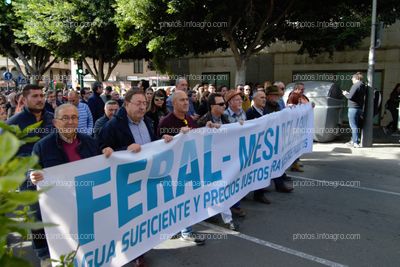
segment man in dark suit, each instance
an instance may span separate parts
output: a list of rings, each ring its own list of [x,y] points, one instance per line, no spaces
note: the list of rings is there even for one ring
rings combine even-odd
[[[266,95],[264,91],[258,91],[254,93],[253,98],[254,104],[250,107],[246,113],[247,120],[250,120],[258,118],[266,114],[265,111],[266,99]],[[264,189],[254,190],[254,200],[258,202],[266,204],[270,204],[271,203],[269,199],[264,195]]]
[[[93,94],[92,95],[88,100],[88,105],[90,109],[91,113],[93,117],[93,123],[95,123],[98,119],[104,115],[104,107],[105,103],[104,102],[100,96],[102,94],[103,90],[103,86],[101,82],[94,82],[92,85],[92,90]]]
[[[85,134],[79,133],[78,128],[78,111],[75,105],[69,104],[63,104],[55,109],[53,124],[57,130],[43,138],[34,145],[33,150],[33,154],[37,155],[39,159],[39,163],[43,168],[47,168],[95,156],[101,153],[94,139]],[[38,257],[41,261],[41,266],[51,266],[50,256],[45,234],[44,229],[36,229],[32,231],[34,249]],[[35,185],[39,182],[44,179],[43,172],[34,170],[29,173],[30,182],[30,188],[35,189]],[[34,215],[38,221],[42,221],[39,205],[40,204],[36,203],[31,206],[31,210],[34,211]],[[106,149],[102,152],[108,157],[111,155],[112,151]]]
[[[115,116],[108,121],[100,132],[98,139],[101,149],[111,151],[127,150],[138,154],[141,150],[141,145],[157,140],[152,127],[152,121],[145,116],[147,104],[144,92],[136,89],[131,89],[126,93],[123,107],[121,107]],[[146,266],[143,254],[125,266]],[[162,138],[167,142],[171,141],[173,137],[169,135],[163,135]]]
[[[135,90],[130,90],[125,94],[124,106],[120,108],[116,115],[105,124],[98,137],[99,144],[101,149],[108,147],[112,148],[115,151],[126,150],[134,152],[140,152],[141,148],[141,145],[157,140],[157,138],[154,134],[151,120],[145,116],[147,104],[144,93],[142,91],[133,89]],[[162,138],[167,141],[173,140],[171,135],[163,135]]]
[[[254,104],[250,107],[246,113],[246,116],[247,120],[250,120],[261,117],[261,116],[265,115],[265,111],[264,110],[266,102],[266,96],[264,91],[258,91],[254,93],[253,98]]]

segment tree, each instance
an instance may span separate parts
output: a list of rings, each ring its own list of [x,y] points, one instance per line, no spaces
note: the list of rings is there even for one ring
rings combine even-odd
[[[250,57],[265,48],[278,41],[295,42],[301,44],[299,53],[309,52],[310,57],[326,51],[331,54],[336,50],[342,50],[348,47],[357,47],[363,38],[369,35],[371,7],[372,1],[360,0],[327,0],[322,3],[316,0],[306,0],[302,1],[288,0],[277,1],[271,0],[221,0],[217,1],[201,0],[197,1],[185,0],[133,0],[117,0],[117,21],[121,30],[126,31],[130,28],[141,29],[136,32],[137,36],[127,38],[125,42],[131,43],[140,38],[149,38],[148,48],[161,59],[178,56],[185,54],[211,52],[219,48],[223,49],[229,47],[234,56],[236,67],[236,84],[245,82],[246,67]],[[381,4],[379,8],[379,18],[387,24],[392,24],[399,15],[400,5],[398,1],[388,0]],[[187,28],[182,26],[186,22],[207,22],[211,27],[198,28]],[[359,27],[348,27],[346,22],[358,22]],[[176,22],[180,22],[181,27],[175,27]],[[322,26],[317,23],[324,22]],[[161,27],[163,24],[169,27]]]
[[[24,29],[32,42],[53,52],[58,56],[64,58],[72,57],[77,59],[81,59],[91,75],[98,81],[104,81],[108,80],[112,72],[122,58],[148,58],[149,54],[145,46],[139,43],[135,45],[126,46],[125,49],[120,49],[118,42],[119,31],[113,19],[115,15],[114,0],[98,0],[88,1],[74,0],[70,1],[56,0],[45,0],[41,1],[31,0],[17,0],[18,6],[18,13],[24,20]],[[88,63],[88,58],[92,59],[92,66]]]
[[[31,266],[28,262],[13,254],[11,249],[7,247],[7,238],[8,234],[17,232],[26,240],[30,229],[35,229],[42,228],[43,224],[34,222],[29,213],[28,205],[32,204],[38,200],[38,194],[41,192],[33,191],[16,192],[15,191],[25,178],[26,172],[37,164],[37,156],[23,157],[15,157],[20,146],[26,142],[32,142],[36,138],[26,137],[27,133],[38,126],[38,124],[30,126],[26,129],[21,131],[17,126],[7,126],[4,122],[0,122],[0,149],[2,152],[0,156],[0,223],[1,227],[0,234],[0,266]],[[20,209],[21,205],[25,208]]]
[[[51,58],[52,54],[49,50],[41,47],[30,42],[29,38],[23,31],[23,22],[20,17],[16,13],[16,7],[11,4],[7,4],[6,1],[0,1],[0,54],[6,56],[13,62],[19,73],[20,73],[33,84],[37,84],[42,76],[53,64],[58,59],[55,57]],[[25,68],[24,71],[17,59],[21,60]]]

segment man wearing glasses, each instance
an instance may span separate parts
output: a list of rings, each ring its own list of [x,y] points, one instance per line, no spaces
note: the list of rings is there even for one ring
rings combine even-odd
[[[39,159],[39,163],[43,168],[47,168],[95,156],[101,153],[96,141],[89,136],[78,132],[77,130],[79,117],[77,108],[71,104],[63,104],[55,109],[55,116],[53,123],[57,131],[50,134],[35,144],[33,148],[33,154],[37,155]],[[41,261],[41,266],[51,266],[49,252],[44,230],[41,229],[37,230],[32,230],[33,237],[33,245],[36,252]],[[32,184],[35,185],[44,179],[43,172],[39,171],[31,171],[29,177]],[[39,204],[35,203],[32,209],[35,213],[35,216],[38,221],[42,221]],[[103,152],[107,158],[111,155],[112,150],[106,149]]]
[[[224,114],[225,108],[225,102],[221,94],[217,93],[209,94],[208,101],[209,112],[200,118],[197,123],[200,128],[206,126],[214,128],[218,128],[222,124],[226,124],[230,123],[227,116]],[[238,224],[234,223],[231,210],[228,208],[225,212],[221,212],[221,216],[224,223],[224,226],[234,231],[240,230]]]
[[[141,145],[157,140],[157,138],[154,134],[151,120],[145,116],[147,105],[145,95],[142,90],[132,89],[126,93],[124,101],[124,106],[119,109],[115,116],[104,125],[98,136],[99,143],[101,148],[105,148],[109,147],[115,151],[127,150],[133,152],[140,152],[141,148]],[[171,136],[166,135],[162,138],[167,141],[171,141],[172,140]]]
[[[136,153],[140,153],[142,145],[157,140],[152,127],[152,121],[148,118],[145,115],[147,108],[147,103],[145,95],[143,91],[139,89],[131,89],[126,93],[123,106],[118,110],[117,114],[108,121],[100,132],[98,137],[100,146],[105,152],[110,151],[116,151],[127,150]],[[127,266],[145,266],[144,256],[142,255],[130,262]],[[172,140],[172,136],[168,135],[161,136],[166,142],[170,142]]]
[[[199,119],[197,123],[199,127],[203,127],[206,126],[207,122],[209,122],[219,124],[224,124],[229,123],[228,117],[224,114],[225,108],[226,105],[222,95],[218,93],[212,93],[214,94],[210,94],[208,98],[208,102],[209,112],[207,113]]]

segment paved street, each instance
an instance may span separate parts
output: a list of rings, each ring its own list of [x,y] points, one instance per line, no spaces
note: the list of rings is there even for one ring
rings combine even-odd
[[[186,247],[181,241],[175,240],[168,241],[148,253],[146,258],[151,266],[305,266],[399,266],[400,258],[400,177],[398,169],[400,164],[400,145],[384,144],[371,148],[351,149],[342,144],[315,144],[313,153],[302,157],[305,173],[291,173],[295,178],[295,191],[290,194],[277,193],[272,189],[268,196],[274,202],[270,205],[259,204],[251,201],[251,195],[242,203],[248,214],[241,222],[241,230],[239,235],[208,223],[202,223],[196,228],[218,240],[209,240],[204,247]],[[353,187],[336,186],[336,183],[352,181]],[[326,183],[318,183],[317,180],[331,181]],[[220,235],[211,233],[220,233],[228,235]]]

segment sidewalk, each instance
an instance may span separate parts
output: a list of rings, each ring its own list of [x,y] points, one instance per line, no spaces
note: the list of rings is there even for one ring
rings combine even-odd
[[[331,142],[323,143],[314,142],[313,148],[313,152],[330,152],[338,154],[350,154],[360,156],[371,157],[379,159],[396,159],[400,160],[400,132],[386,135],[383,131],[381,127],[375,127],[373,133],[373,147],[367,147],[355,148],[346,146],[345,142],[348,142],[351,138],[351,134],[343,134],[337,137],[337,139]]]

